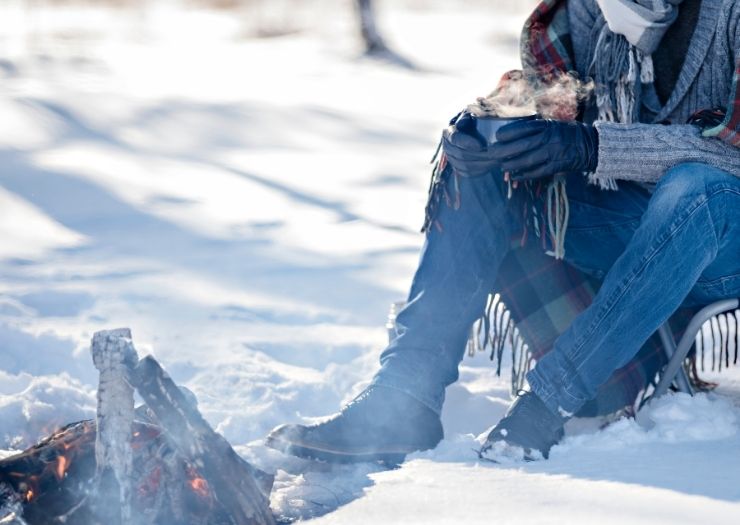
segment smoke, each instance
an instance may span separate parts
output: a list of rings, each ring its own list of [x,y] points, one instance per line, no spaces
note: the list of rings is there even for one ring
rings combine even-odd
[[[23,510],[20,499],[12,488],[4,484],[0,484],[0,524],[5,525],[28,525],[22,518]]]
[[[511,71],[504,75],[497,88],[486,97],[481,97],[467,109],[474,115],[480,117],[489,117],[512,118],[537,114],[543,118],[566,121],[575,120],[578,114],[580,105],[592,95],[594,85],[590,79],[584,82],[577,77],[575,73],[566,73],[554,76],[547,81],[541,81],[535,86],[519,71]]]

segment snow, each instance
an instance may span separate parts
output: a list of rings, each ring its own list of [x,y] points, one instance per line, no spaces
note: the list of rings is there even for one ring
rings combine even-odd
[[[485,436],[457,436],[442,443],[435,451],[416,454],[399,470],[370,474],[373,484],[362,497],[315,522],[320,524],[343,523],[449,523],[457,511],[469,523],[696,523],[701,522],[736,523],[740,497],[736,474],[740,468],[738,420],[740,412],[723,397],[701,394],[693,398],[679,394],[659,400],[643,412],[643,417],[652,421],[653,427],[648,430],[632,420],[622,419],[602,430],[583,432],[570,428],[567,438],[554,448],[548,461],[492,465],[477,461],[471,452]]]
[[[392,47],[419,66],[410,70],[359,57],[348,2],[323,0],[299,8],[287,0],[258,3],[261,14],[181,9],[176,2],[154,2],[126,10],[53,5],[26,12],[17,1],[0,7],[0,376],[0,457],[30,445],[59,425],[94,415],[97,376],[88,349],[94,331],[129,326],[139,355],[155,354],[175,380],[193,390],[206,417],[247,459],[277,475],[271,504],[286,519],[317,517],[315,523],[654,523],[735,522],[740,508],[740,374],[736,368],[708,378],[722,382],[715,395],[667,397],[641,414],[639,421],[622,420],[600,429],[601,421],[575,421],[548,461],[497,465],[478,460],[474,449],[510,403],[507,377],[497,378],[484,355],[464,359],[459,382],[448,390],[443,420],[447,437],[434,451],[416,454],[399,469],[387,471],[376,465],[334,466],[287,457],[262,445],[261,438],[278,423],[319,420],[355,395],[372,376],[386,337],[384,320],[391,303],[404,298],[423,238],[419,233],[432,153],[443,123],[471,100],[490,91],[503,71],[517,66],[517,36],[530,2],[381,2],[381,24]],[[277,35],[254,39],[259,25]]]

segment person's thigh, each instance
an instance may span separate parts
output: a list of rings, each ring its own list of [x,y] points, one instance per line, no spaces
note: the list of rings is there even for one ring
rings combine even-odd
[[[567,181],[567,190],[570,213],[565,240],[565,260],[572,265],[590,275],[602,279],[625,249],[637,228],[646,209],[651,195],[646,189],[636,183],[620,181],[618,190],[603,190],[599,187],[588,183],[585,176],[578,174],[571,174]]]
[[[693,305],[701,305],[724,299],[740,297],[740,177],[709,166],[696,163],[680,165],[684,177],[674,177],[673,183],[677,186],[694,186],[699,178],[702,182],[700,189],[709,205],[714,226],[713,231],[702,232],[705,236],[713,236],[717,242],[715,259],[704,269],[689,295],[686,302]]]
[[[588,184],[585,177],[575,174],[569,177],[567,186],[570,211],[570,217],[565,242],[565,261],[589,274],[600,279],[604,277],[616,260],[624,251],[640,223],[650,200],[653,195],[639,184],[619,181],[619,191],[603,190],[596,186]],[[667,184],[663,184],[655,191],[666,191],[668,184],[675,186],[692,186],[686,188],[680,187],[673,189],[673,193],[699,192],[712,201],[712,214],[715,224],[715,232],[705,232],[706,235],[717,235],[718,244],[716,257],[703,272],[685,302],[684,306],[696,306],[727,298],[740,297],[740,178],[725,172],[702,164],[690,163],[679,167],[686,172],[684,177],[671,176]]]

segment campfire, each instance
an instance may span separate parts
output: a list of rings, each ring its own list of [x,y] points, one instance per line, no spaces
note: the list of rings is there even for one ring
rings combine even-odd
[[[103,523],[110,525],[258,525],[276,523],[268,505],[273,479],[241,458],[223,437],[212,429],[199,412],[195,396],[175,384],[153,357],[138,360],[128,328],[95,333],[92,343],[93,362],[100,373],[97,419],[68,424],[25,452],[0,461],[0,524],[31,525],[62,524],[90,525]],[[146,404],[134,409],[134,391],[138,392]]]

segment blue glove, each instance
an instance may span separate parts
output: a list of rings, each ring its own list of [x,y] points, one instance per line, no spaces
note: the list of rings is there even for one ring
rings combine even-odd
[[[459,175],[469,177],[481,176],[499,171],[500,160],[492,157],[488,151],[488,145],[486,139],[476,130],[476,120],[467,110],[456,115],[450,122],[450,126],[443,131],[442,148],[446,155],[449,163]]]
[[[512,181],[531,180],[551,176],[561,172],[587,172],[595,170],[598,162],[598,134],[594,126],[578,122],[566,122],[540,119],[516,121],[499,129],[496,134],[496,142],[488,148],[488,155],[499,163],[502,171],[509,173]]]

